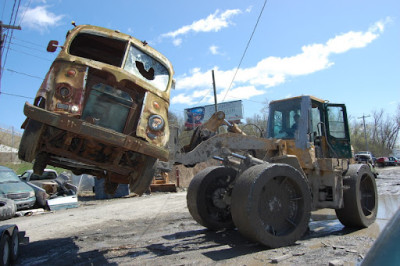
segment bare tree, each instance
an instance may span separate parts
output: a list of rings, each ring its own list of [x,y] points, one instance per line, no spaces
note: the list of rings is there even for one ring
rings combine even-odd
[[[400,129],[400,106],[399,104],[397,113],[394,117],[389,115],[385,115],[384,110],[374,111],[372,114],[372,122],[366,122],[366,133],[368,142],[369,150],[377,156],[386,156],[392,153],[392,151],[396,146]],[[363,126],[361,122],[354,119],[351,120],[350,127],[350,131],[352,143],[355,151],[365,150],[365,143],[363,135]]]

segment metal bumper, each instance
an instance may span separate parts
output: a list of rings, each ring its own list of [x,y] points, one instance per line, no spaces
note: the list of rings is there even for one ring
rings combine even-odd
[[[26,102],[24,108],[24,114],[29,118],[47,125],[54,127],[83,136],[88,136],[101,142],[106,144],[115,146],[159,159],[163,161],[168,161],[169,155],[169,151],[137,138],[130,136],[108,129],[97,126],[73,117],[62,114],[58,114],[32,105]]]
[[[17,207],[17,210],[28,209],[32,207],[35,203],[36,201],[36,197],[29,197],[31,198],[23,199],[14,199],[14,201]]]

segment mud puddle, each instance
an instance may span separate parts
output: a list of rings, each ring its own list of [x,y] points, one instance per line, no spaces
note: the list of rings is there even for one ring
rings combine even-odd
[[[400,205],[400,195],[396,195],[384,194],[383,195],[379,195],[379,203],[377,217],[376,223],[379,225],[381,231],[383,229],[389,220],[391,219],[398,209]]]
[[[313,212],[312,211],[311,221],[309,225],[311,234],[315,237],[324,236],[334,234],[346,234],[365,235],[370,236],[376,238],[384,228],[389,221],[397,211],[400,205],[400,195],[379,195],[379,200],[378,211],[377,215],[376,222],[367,228],[359,230],[349,229],[343,226],[337,218],[334,210],[330,209],[323,209]]]

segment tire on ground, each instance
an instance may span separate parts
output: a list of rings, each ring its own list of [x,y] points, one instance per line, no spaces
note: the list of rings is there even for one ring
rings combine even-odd
[[[33,170],[34,174],[41,175],[43,175],[45,169],[49,160],[49,154],[45,152],[41,152],[37,154],[35,160],[33,164]]]
[[[343,195],[344,203],[344,207],[341,209],[336,209],[336,214],[341,223],[346,226],[351,227],[360,228],[367,227],[373,223],[376,219],[378,208],[378,197],[375,179],[368,166],[363,164],[354,164],[356,165],[351,165],[343,181],[344,189]]]
[[[16,210],[16,206],[14,201],[10,199],[2,198],[0,198],[0,220],[4,220],[9,219],[15,216]]]
[[[188,188],[187,197],[187,205],[190,213],[194,219],[200,224],[212,230],[229,229],[234,228],[232,217],[230,211],[230,206],[224,197],[230,197],[231,191],[230,185],[234,180],[237,174],[236,170],[222,166],[218,166],[216,167],[209,167],[195,175]]]
[[[10,241],[10,259],[13,263],[14,262],[17,260],[19,252],[19,231],[17,226],[15,226],[12,233]]]
[[[35,153],[37,149],[39,143],[40,137],[44,127],[43,124],[37,121],[30,119],[29,119],[25,127],[20,143],[18,154],[19,159],[24,160],[22,161],[32,162],[35,158]]]
[[[10,252],[11,244],[10,237],[8,233],[3,233],[2,237],[1,235],[0,246],[0,265],[10,265]]]
[[[298,170],[286,164],[274,164],[266,163],[251,167],[245,171],[237,178],[232,194],[232,204],[231,208],[233,221],[241,234],[250,239],[269,247],[274,248],[290,245],[302,237],[307,230],[311,212],[311,194],[306,180]]]
[[[135,193],[139,195],[141,195],[147,190],[148,190],[152,180],[153,180],[154,176],[157,166],[157,159],[154,158],[149,156],[146,156],[144,163],[145,164],[143,169],[141,173],[137,173],[135,172],[131,174],[130,183],[129,188],[130,186],[130,191]]]

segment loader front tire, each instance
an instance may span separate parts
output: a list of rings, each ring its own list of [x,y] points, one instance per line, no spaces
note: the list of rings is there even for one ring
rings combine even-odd
[[[293,167],[286,164],[275,164],[266,163],[254,166],[246,170],[237,178],[232,194],[232,216],[234,223],[241,234],[250,239],[271,248],[274,248],[291,245],[303,236],[307,229],[311,213],[311,194],[306,180],[300,172]]]

